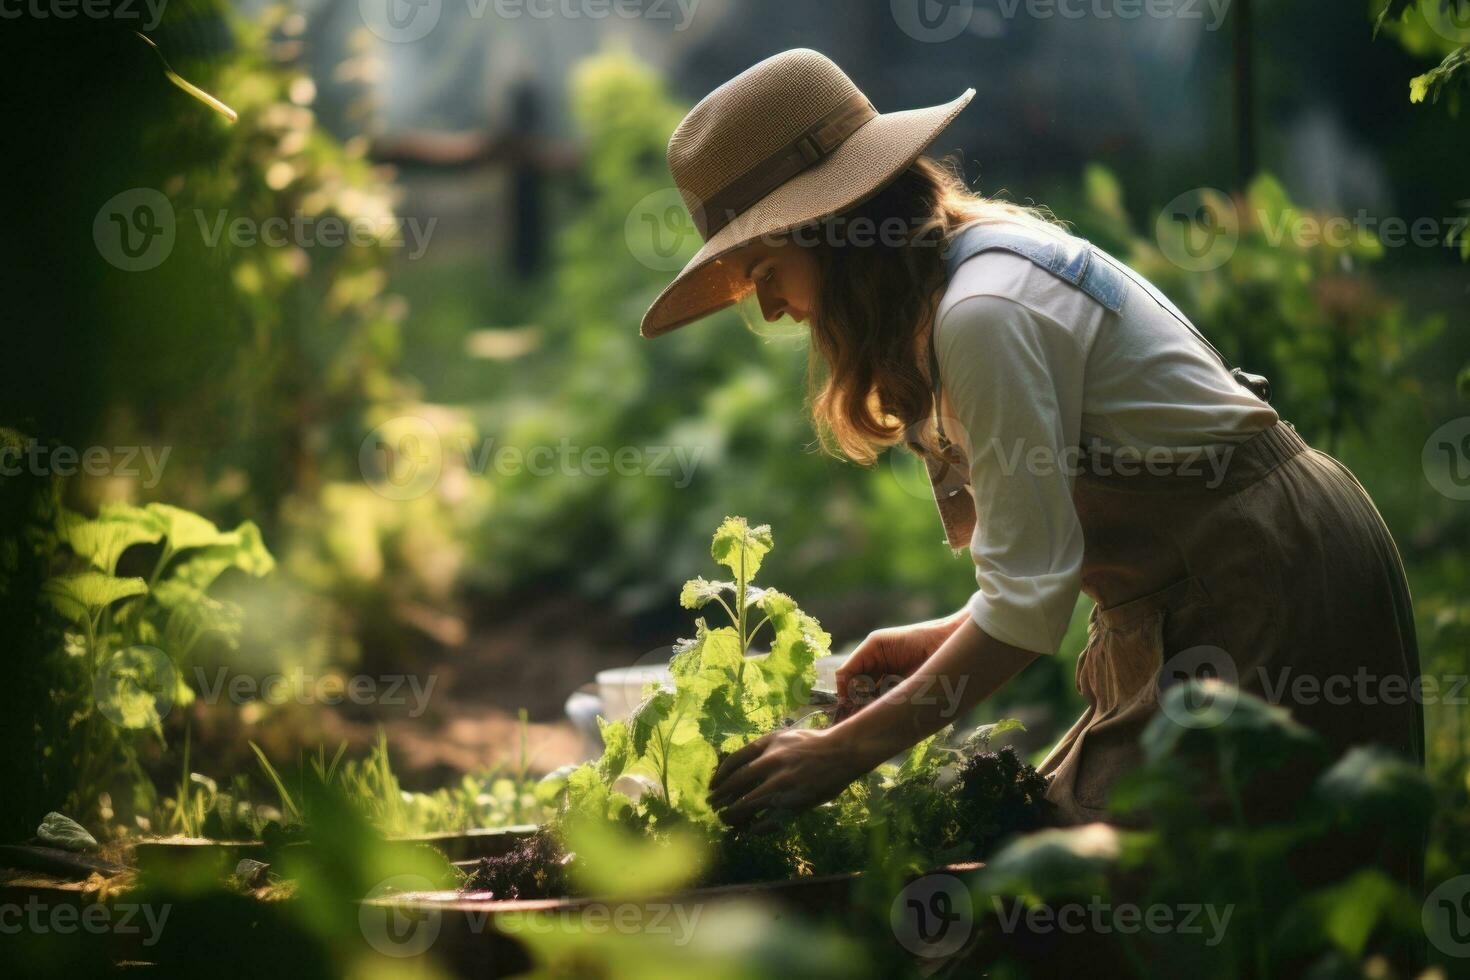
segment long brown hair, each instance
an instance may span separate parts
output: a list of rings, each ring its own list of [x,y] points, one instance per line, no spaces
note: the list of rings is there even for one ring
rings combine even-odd
[[[980,196],[969,189],[955,166],[922,157],[873,197],[811,229],[793,232],[793,240],[813,248],[821,276],[810,324],[809,406],[824,449],[864,465],[873,463],[882,449],[904,441],[932,446],[933,397],[928,377],[927,342],[929,327],[945,279],[944,248],[962,226],[979,221],[1002,220],[1040,225],[1056,224],[1047,212]]]

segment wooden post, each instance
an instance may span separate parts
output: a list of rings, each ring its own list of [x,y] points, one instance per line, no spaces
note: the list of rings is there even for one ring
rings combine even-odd
[[[1237,188],[1244,191],[1256,173],[1255,115],[1253,91],[1252,0],[1235,0],[1233,32],[1233,105],[1237,145],[1236,174]]]

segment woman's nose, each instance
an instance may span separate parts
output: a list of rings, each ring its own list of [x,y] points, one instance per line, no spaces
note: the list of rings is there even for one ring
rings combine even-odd
[[[774,323],[779,320],[786,310],[785,300],[778,296],[768,294],[764,291],[758,291],[758,296],[764,319],[769,323]]]

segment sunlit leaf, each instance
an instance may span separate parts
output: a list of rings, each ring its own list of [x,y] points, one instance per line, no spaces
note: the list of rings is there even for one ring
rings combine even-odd
[[[714,535],[711,550],[712,557],[727,568],[738,578],[748,582],[756,576],[764,557],[774,547],[770,525],[762,525],[752,528],[743,517],[727,517]]]
[[[58,612],[76,622],[85,622],[106,607],[121,599],[144,594],[148,591],[144,580],[136,577],[120,578],[92,571],[72,575],[55,577],[46,581],[42,588],[43,595]]]

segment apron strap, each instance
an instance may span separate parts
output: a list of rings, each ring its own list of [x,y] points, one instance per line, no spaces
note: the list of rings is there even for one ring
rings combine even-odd
[[[981,222],[963,227],[945,246],[946,281],[951,281],[961,264],[982,252],[999,249],[1021,256],[1077,288],[1115,314],[1121,311],[1131,282],[1162,307],[1203,344],[1240,385],[1265,401],[1269,401],[1269,381],[1236,369],[1173,302],[1145,278],[1088,241],[1072,235],[999,222]],[[968,539],[975,525],[973,502],[958,493],[970,484],[968,474],[944,428],[941,408],[943,391],[934,330],[931,326],[927,351],[933,408],[940,451],[936,456],[916,440],[909,445],[925,459],[950,548],[960,549]]]

